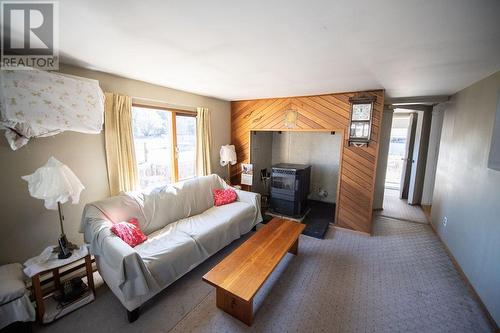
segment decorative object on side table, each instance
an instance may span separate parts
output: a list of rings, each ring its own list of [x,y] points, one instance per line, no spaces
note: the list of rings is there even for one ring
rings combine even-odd
[[[64,218],[62,207],[63,204],[71,199],[73,204],[77,204],[79,201],[80,194],[84,187],[80,181],[70,169],[70,168],[63,164],[54,157],[50,157],[47,163],[38,169],[32,175],[23,176],[22,179],[28,182],[28,187],[30,195],[35,198],[44,200],[45,209],[53,210],[58,209],[61,232],[58,242],[59,246],[53,249],[59,253],[59,259],[65,259],[71,256],[71,250],[77,249],[77,246],[69,242],[66,237],[63,226]]]
[[[49,323],[91,302],[95,299],[95,294],[93,276],[92,261],[86,245],[82,245],[73,252],[70,257],[62,260],[52,251],[52,246],[48,247],[38,256],[30,259],[24,263],[24,273],[31,278],[36,307],[37,320],[41,323]],[[61,282],[61,277],[65,275],[71,275],[71,273],[85,265],[87,281],[86,285],[78,276]],[[42,290],[42,277],[51,273],[54,283],[54,290],[50,291]],[[82,264],[75,266],[75,263],[84,259]],[[61,269],[70,265],[68,269],[61,273]]]
[[[234,145],[222,145],[220,151],[220,162],[221,166],[226,166],[227,164],[228,172],[226,181],[229,185],[231,184],[230,169],[230,165],[235,165],[237,162],[237,157]]]
[[[241,165],[241,185],[246,185],[248,191],[251,191],[251,187],[253,184],[253,164],[243,163]]]

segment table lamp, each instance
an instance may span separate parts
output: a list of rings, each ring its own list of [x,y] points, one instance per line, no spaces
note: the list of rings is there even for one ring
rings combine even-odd
[[[228,170],[226,182],[230,185],[231,181],[230,180],[230,165],[235,165],[237,162],[237,158],[234,145],[223,145],[222,147],[221,145],[220,156],[220,162],[221,166],[225,166],[227,165]]]
[[[73,204],[77,204],[79,201],[80,194],[84,187],[80,181],[70,168],[59,161],[55,157],[50,157],[47,163],[38,169],[32,175],[23,176],[22,179],[28,182],[28,187],[30,195],[35,198],[45,200],[44,205],[46,209],[53,210],[58,209],[61,234],[58,241],[59,247],[54,248],[54,251],[59,253],[58,256],[59,259],[65,259],[71,256],[71,250],[78,248],[68,241],[64,232],[64,225],[63,227],[64,217],[62,207],[63,204],[71,199]]]

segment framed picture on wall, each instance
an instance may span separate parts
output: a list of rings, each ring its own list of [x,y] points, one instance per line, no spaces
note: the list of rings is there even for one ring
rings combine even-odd
[[[490,149],[488,163],[488,168],[495,170],[500,171],[500,93],[499,91],[497,100],[496,113],[494,123],[492,136]]]

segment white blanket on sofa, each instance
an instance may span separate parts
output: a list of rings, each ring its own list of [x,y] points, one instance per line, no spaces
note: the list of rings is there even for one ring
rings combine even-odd
[[[227,186],[217,175],[198,178],[182,184],[176,184],[148,194],[124,193],[119,196],[87,205],[82,218],[81,231],[93,254],[101,257],[114,272],[120,290],[127,299],[155,293],[167,286],[222,248],[249,231],[256,224],[262,221],[258,196],[252,193],[237,190],[238,201],[218,208],[213,205],[213,189]],[[136,216],[142,229],[149,236],[147,241],[133,248],[128,245],[110,231],[111,224],[124,221]]]
[[[203,213],[169,224],[164,228],[149,235],[148,240],[135,248],[157,282],[161,285],[168,285],[216,252],[249,231],[253,227],[254,217],[254,209],[248,203],[236,202],[223,206],[210,208]],[[249,221],[242,227],[238,221]]]

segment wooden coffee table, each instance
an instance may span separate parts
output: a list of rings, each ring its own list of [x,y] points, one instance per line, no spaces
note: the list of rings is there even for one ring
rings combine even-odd
[[[270,222],[262,227],[252,236],[211,270],[203,276],[203,280],[216,288],[216,306],[250,326],[253,320],[253,298],[287,252],[298,254],[299,237],[306,225],[279,218],[273,218]]]

